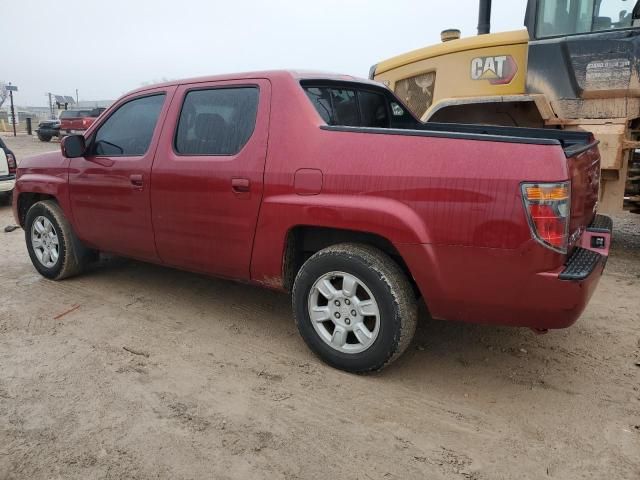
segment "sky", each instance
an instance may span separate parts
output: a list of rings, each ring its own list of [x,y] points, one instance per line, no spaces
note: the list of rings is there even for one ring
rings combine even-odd
[[[128,91],[146,84],[165,80],[234,72],[286,68],[320,70],[366,77],[371,65],[395,55],[439,42],[441,29],[460,28],[463,37],[476,35],[478,0],[324,0],[320,1],[294,0],[171,0],[65,0],[54,4],[48,0],[4,0],[0,20],[1,30],[5,41],[0,54],[0,81],[11,82],[19,88],[14,100],[18,105],[47,106],[46,92],[74,96],[78,88],[80,101],[115,99]],[[492,32],[522,29],[526,0],[493,0]]]

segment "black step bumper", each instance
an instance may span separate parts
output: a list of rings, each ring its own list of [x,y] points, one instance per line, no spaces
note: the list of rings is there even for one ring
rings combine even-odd
[[[569,256],[564,269],[559,275],[559,280],[584,281],[597,270],[600,264],[603,268],[608,258],[611,241],[613,226],[613,222],[611,218],[604,215],[596,215],[591,224],[582,235],[580,245],[575,247]]]

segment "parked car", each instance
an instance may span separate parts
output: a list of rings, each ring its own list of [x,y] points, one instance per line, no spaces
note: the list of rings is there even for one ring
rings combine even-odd
[[[79,110],[67,110],[60,113],[60,130],[63,135],[76,134],[84,132],[96,119],[102,112],[106,110],[105,108],[93,108],[95,109]]]
[[[1,137],[0,139],[0,201],[5,201],[10,198],[14,189],[17,165],[16,158],[12,151],[7,147]]]
[[[60,137],[60,123],[61,123],[59,119],[50,119],[39,122],[38,128],[35,130],[39,140],[43,142],[49,142],[54,137]]]
[[[376,371],[396,359],[409,345],[417,323],[417,302],[421,296],[433,318],[527,327],[540,331],[571,326],[579,317],[597,285],[607,259],[611,238],[611,220],[596,213],[599,183],[599,151],[590,133],[487,126],[420,123],[392,92],[378,84],[349,77],[282,72],[262,72],[177,81],[136,90],[119,99],[84,134],[63,138],[60,151],[25,159],[19,167],[13,206],[16,220],[26,230],[26,246],[35,269],[45,277],[58,280],[80,273],[97,250],[188,270],[245,281],[292,293],[295,322],[306,344],[328,364],[352,372]]]

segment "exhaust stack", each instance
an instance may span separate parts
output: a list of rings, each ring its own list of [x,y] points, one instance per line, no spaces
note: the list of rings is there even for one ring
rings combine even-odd
[[[491,20],[491,12],[492,0],[480,0],[479,3],[478,29],[478,35],[490,34]]]

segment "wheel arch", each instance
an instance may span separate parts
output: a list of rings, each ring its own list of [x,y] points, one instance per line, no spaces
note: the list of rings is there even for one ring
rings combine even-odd
[[[376,233],[330,227],[307,225],[296,225],[289,229],[285,238],[285,244],[282,262],[282,285],[285,290],[291,291],[296,276],[305,261],[317,252],[333,245],[348,243],[369,245],[378,249],[393,259],[401,268],[411,283],[415,285],[410,271],[401,254],[391,241],[383,236]]]
[[[280,290],[289,290],[291,279],[291,268],[295,272],[300,265],[299,252],[311,252],[309,245],[322,248],[337,243],[363,243],[375,246],[394,258],[409,272],[408,266],[400,253],[400,245],[430,243],[430,232],[423,218],[408,205],[391,198],[359,195],[320,195],[314,196],[282,195],[265,199],[262,205],[255,236],[251,265],[251,280],[265,286]]]
[[[63,163],[60,172],[46,171],[50,169],[43,169],[40,171],[23,167],[23,172],[19,167],[14,194],[14,215],[20,226],[24,226],[24,222],[28,209],[34,204],[39,201],[46,200],[54,200],[60,207],[69,221],[73,224],[73,220],[69,196],[68,181],[66,167],[67,165]]]
[[[35,204],[41,201],[47,200],[51,200],[59,204],[57,197],[49,193],[31,192],[20,192],[16,201],[17,211],[17,219],[20,226],[24,228],[26,216],[29,209]]]

